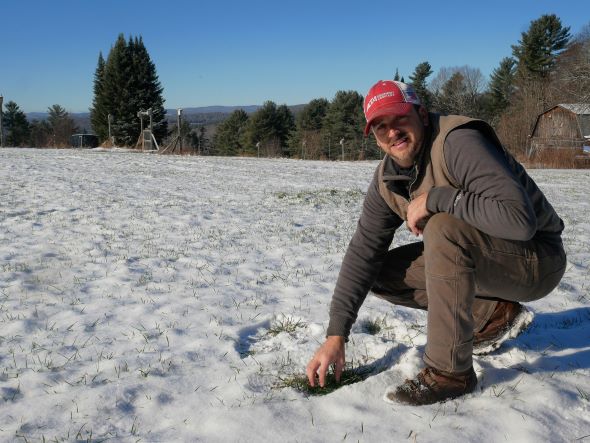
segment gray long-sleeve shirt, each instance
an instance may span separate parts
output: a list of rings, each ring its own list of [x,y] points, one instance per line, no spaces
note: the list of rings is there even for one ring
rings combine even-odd
[[[451,132],[445,140],[444,153],[450,176],[460,185],[460,189],[452,187],[435,187],[430,190],[427,199],[427,209],[433,213],[445,212],[453,215],[489,235],[505,239],[525,241],[531,239],[538,231],[538,218],[547,219],[545,212],[550,211],[559,222],[559,226],[552,226],[552,234],[559,235],[564,226],[537,186],[520,165],[514,173],[504,152],[478,130],[469,128],[460,128]],[[380,271],[396,230],[403,224],[403,220],[391,210],[379,193],[378,175],[376,171],[365,198],[361,216],[344,258],[334,292],[330,309],[330,321],[326,335],[338,335],[347,337],[363,302]],[[403,194],[410,180],[388,184],[389,188]],[[402,171],[389,159],[389,175],[399,175]],[[548,224],[541,220],[542,225]]]

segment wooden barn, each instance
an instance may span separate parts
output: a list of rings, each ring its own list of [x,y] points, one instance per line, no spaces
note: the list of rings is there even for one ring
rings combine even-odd
[[[590,104],[559,104],[549,109],[538,116],[536,120],[530,140],[529,157],[545,149],[572,149],[583,156],[584,146],[590,145]]]

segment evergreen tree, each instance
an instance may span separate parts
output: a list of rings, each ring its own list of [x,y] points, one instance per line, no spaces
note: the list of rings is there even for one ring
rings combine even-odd
[[[412,85],[416,92],[422,103],[427,109],[431,108],[433,102],[433,98],[431,93],[427,87],[426,80],[433,72],[429,63],[426,61],[417,65],[415,69],[413,74],[409,76]]]
[[[355,91],[338,91],[329,106],[324,122],[322,131],[324,140],[327,140],[331,158],[342,158],[342,150],[344,150],[344,159],[349,160],[353,160],[358,158],[362,155],[366,156],[363,131],[365,123],[363,111],[363,96]]]
[[[250,118],[244,134],[244,143],[247,151],[251,154],[260,154],[266,156],[281,156],[288,153],[287,146],[287,140],[290,133],[294,128],[294,117],[289,109],[285,104],[277,107],[275,103],[271,101],[266,101],[261,108],[256,111]]]
[[[563,27],[560,19],[554,14],[549,15],[543,15],[539,19],[532,21],[528,31],[521,33],[521,39],[517,45],[512,46],[513,55],[517,61],[519,76],[526,78],[530,76],[540,78],[546,78],[554,66],[557,55],[567,46],[570,38],[569,27]]]
[[[492,73],[490,77],[488,111],[490,120],[494,123],[499,117],[509,106],[514,93],[515,85],[514,87],[515,67],[516,61],[510,57],[506,57],[501,60],[500,64]]]
[[[78,130],[74,122],[64,108],[57,104],[55,104],[48,108],[48,116],[47,120],[51,133],[53,146],[62,147],[70,146],[70,137]]]
[[[288,141],[290,155],[302,158],[317,159],[324,157],[328,157],[327,143],[325,143],[321,136],[321,131],[323,124],[329,105],[328,100],[322,98],[310,101],[297,116],[295,129],[291,134]]]
[[[10,101],[5,104],[6,111],[3,114],[3,128],[5,132],[5,145],[8,146],[18,147],[25,146],[29,140],[30,132],[30,128],[25,114],[14,101]]]
[[[167,133],[167,123],[163,97],[163,88],[160,83],[156,70],[155,65],[152,61],[144,44],[141,35],[139,38],[135,37],[129,44],[133,57],[133,65],[134,79],[137,85],[137,92],[134,96],[133,104],[142,110],[152,109],[153,133],[157,139],[161,139],[165,137]]]
[[[93,102],[92,114],[96,118],[92,121],[94,131],[104,137],[108,122],[100,119],[111,113],[113,119],[111,130],[116,143],[131,146],[135,144],[140,134],[140,122],[137,115],[139,111],[152,111],[153,132],[157,139],[162,140],[167,133],[167,124],[162,95],[163,89],[160,85],[154,64],[151,60],[141,37],[130,37],[128,43],[121,33],[117,39],[104,64],[99,61],[95,75],[95,96]],[[146,129],[150,119],[145,119],[144,124]]]
[[[117,144],[130,145],[136,141],[132,131],[136,125],[138,109],[135,109],[130,106],[130,102],[132,93],[128,87],[131,79],[131,63],[126,42],[124,37],[121,33],[109,53],[104,68],[104,76],[102,86],[102,91],[106,113],[112,115],[112,122],[111,126],[113,138]]]
[[[276,112],[275,127],[276,135],[280,143],[281,155],[284,156],[288,156],[289,152],[288,147],[288,138],[295,129],[295,117],[287,105],[283,104],[278,107]]]
[[[231,113],[229,117],[218,126],[213,139],[213,154],[229,156],[240,155],[244,153],[243,134],[248,123],[249,117],[245,111],[241,109],[238,109]]]
[[[400,81],[400,77],[399,72],[397,67],[395,73],[393,80],[396,81]]]
[[[261,146],[263,147],[262,151],[262,155],[269,155],[271,150],[275,152],[278,147],[278,143],[276,139],[276,135],[274,129],[274,120],[276,116],[276,104],[271,101],[266,101],[261,108],[252,114],[245,129],[243,140],[247,152],[251,154],[256,154]]]
[[[101,141],[108,139],[108,113],[107,106],[105,102],[105,96],[103,88],[104,79],[105,61],[101,52],[100,51],[94,78],[94,87],[93,85],[94,94],[93,103],[90,109],[90,116],[91,124],[95,133]]]
[[[321,130],[325,116],[329,107],[329,103],[327,99],[321,98],[319,99],[315,99],[310,101],[297,116],[297,127],[303,130]]]

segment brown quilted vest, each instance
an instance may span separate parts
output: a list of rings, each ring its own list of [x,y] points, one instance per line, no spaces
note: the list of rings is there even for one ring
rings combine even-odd
[[[444,154],[444,144],[449,133],[454,129],[461,127],[469,127],[479,130],[503,152],[511,169],[529,197],[535,211],[537,227],[537,236],[551,237],[560,241],[560,235],[564,228],[563,222],[547,200],[543,193],[529,176],[523,166],[518,163],[502,146],[493,129],[484,121],[456,115],[442,116],[430,112],[429,119],[431,130],[431,134],[417,160],[417,168],[416,179],[409,186],[410,201],[433,187],[446,186],[461,189],[461,185],[454,182],[449,173]],[[379,165],[378,180],[380,194],[391,209],[403,219],[407,220],[408,199],[389,190],[384,179],[385,160]]]
[[[444,143],[449,132],[459,127],[468,125],[483,129],[486,134],[493,134],[493,139],[500,145],[492,129],[483,121],[455,115],[445,116],[429,113],[429,122],[432,131],[431,141],[424,146],[417,161],[417,167],[416,180],[409,186],[410,201],[435,186],[451,186],[460,190],[460,185],[454,182],[449,173],[444,157]],[[383,160],[379,166],[378,181],[380,194],[391,209],[405,221],[409,202],[406,198],[391,191],[387,188],[386,183],[383,179],[385,163]]]

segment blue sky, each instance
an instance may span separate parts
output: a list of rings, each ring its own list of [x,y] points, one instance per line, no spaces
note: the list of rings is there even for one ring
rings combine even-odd
[[[53,104],[60,104],[71,112],[85,112],[91,104],[93,79],[99,51],[106,55],[119,34],[141,36],[156,66],[168,108],[219,105],[252,105],[271,100],[279,104],[301,104],[320,97],[332,99],[337,90],[356,90],[364,94],[376,80],[393,77],[396,69],[407,79],[419,62],[428,61],[433,67],[433,78],[440,68],[467,65],[481,70],[486,79],[502,58],[511,55],[511,45],[516,44],[531,22],[544,14],[556,14],[574,35],[590,22],[590,0],[572,0],[418,1],[373,0],[365,1],[329,0],[263,1],[210,0],[206,2],[179,0],[171,2],[144,0],[16,0],[3,2],[0,11],[0,91],[5,101],[14,100],[24,112],[43,111]]]

